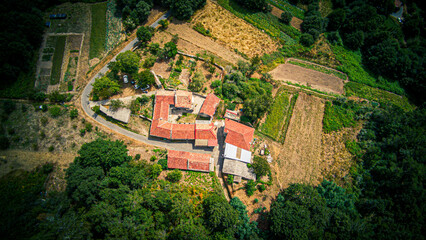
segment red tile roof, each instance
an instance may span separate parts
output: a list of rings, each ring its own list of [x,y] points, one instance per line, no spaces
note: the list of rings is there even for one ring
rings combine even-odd
[[[225,143],[228,143],[243,149],[250,151],[250,145],[253,139],[254,133],[254,129],[252,128],[229,119],[225,119],[225,128],[224,132],[227,133]]]
[[[200,113],[205,114],[212,117],[214,114],[216,110],[216,108],[220,101],[220,99],[216,96],[214,94],[210,93],[211,94],[208,94],[201,108]]]
[[[195,139],[195,125],[193,124],[173,124],[172,127],[172,139]]]
[[[153,120],[166,120],[168,119],[169,111],[169,104],[166,102],[157,102],[155,105],[153,117]]]
[[[216,146],[217,144],[217,133],[216,135],[217,129],[212,122],[209,124],[196,124],[195,129],[195,139],[203,139],[208,140],[208,146]]]
[[[153,120],[151,126],[150,135],[151,135],[163,138],[170,139],[171,135],[172,128],[172,124],[166,121],[162,120]]]
[[[192,106],[192,92],[183,91],[181,90],[177,90],[175,93],[175,107],[182,108],[186,108],[190,109]]]
[[[186,169],[190,170],[203,171],[209,171],[209,167],[211,155],[210,154],[194,153],[181,151],[169,150],[168,153],[168,168],[177,168],[186,170]]]

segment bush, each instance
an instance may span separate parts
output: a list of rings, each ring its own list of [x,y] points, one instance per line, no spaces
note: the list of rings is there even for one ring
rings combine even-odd
[[[249,197],[253,195],[256,190],[256,187],[257,183],[252,180],[250,180],[246,183],[245,188],[247,196],[249,196]]]
[[[78,110],[76,109],[72,109],[70,112],[70,118],[73,119],[74,119],[78,117]]]
[[[258,186],[258,190],[261,192],[263,192],[265,189],[266,191],[266,189],[265,185],[262,184]]]
[[[10,144],[9,139],[5,136],[1,135],[3,136],[0,136],[0,148],[1,150],[5,150],[9,148]]]
[[[219,87],[220,86],[222,82],[220,80],[216,80],[212,82],[210,86],[210,87],[214,89],[215,88]]]
[[[43,113],[44,112],[48,111],[48,106],[46,104],[42,104],[44,105],[41,105],[41,109]]]
[[[280,17],[281,22],[286,23],[284,24],[289,24],[291,22],[292,18],[293,17],[291,13],[287,11],[284,11],[281,15],[281,19]]]
[[[92,132],[92,129],[93,127],[91,123],[86,123],[85,126],[85,131],[90,132]]]
[[[232,185],[234,181],[234,175],[228,175],[227,180],[228,185]]]
[[[179,182],[182,177],[182,172],[179,170],[178,169],[174,169],[174,170],[170,172],[167,175],[167,179],[171,182],[175,182],[173,183]]]
[[[156,58],[154,57],[151,57],[147,58],[144,62],[143,66],[146,68],[150,68],[153,67],[156,61]]]
[[[86,131],[85,129],[80,129],[80,136],[84,137],[83,136],[85,135]]]
[[[7,100],[3,102],[3,109],[5,113],[9,115],[10,114],[16,109],[16,105],[15,102],[14,102],[10,100]]]
[[[48,122],[48,118],[46,116],[42,116],[44,117],[41,117],[40,122],[42,126],[46,126]]]
[[[135,156],[135,160],[139,160],[141,157],[141,155],[140,154],[136,154]]]
[[[62,110],[60,106],[56,105],[52,107],[49,110],[50,115],[54,118],[58,117],[58,116],[62,115]]]
[[[48,149],[49,152],[53,152],[54,150],[54,146],[52,144]]]
[[[153,155],[150,157],[150,161],[154,161],[158,159],[157,158],[155,155]]]
[[[160,52],[160,45],[157,43],[151,43],[148,47],[151,54],[156,55]]]
[[[269,164],[266,159],[263,158],[258,156],[254,156],[254,158],[252,166],[256,175],[258,179],[262,177],[262,176],[266,176],[270,171],[270,167]]]
[[[151,170],[150,172],[151,178],[157,178],[160,174],[162,171],[162,166],[158,164],[154,164],[151,166]]]
[[[161,165],[163,170],[169,169],[167,167],[168,162],[167,159],[160,159],[158,162],[159,165]]]
[[[307,33],[305,33],[301,35],[300,39],[300,43],[303,45],[308,47],[312,45],[313,43],[314,45],[314,40],[313,36]]]
[[[167,29],[168,26],[170,22],[168,20],[164,19],[163,19],[159,21],[160,26],[161,24],[161,29],[163,30]]]
[[[113,111],[115,111],[119,108],[123,107],[124,104],[123,103],[121,100],[117,99],[118,100],[111,100],[109,106],[109,108]]]

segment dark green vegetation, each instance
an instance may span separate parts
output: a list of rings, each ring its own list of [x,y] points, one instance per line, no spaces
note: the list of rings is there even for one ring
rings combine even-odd
[[[221,193],[220,185],[206,191],[196,186],[186,186],[157,179],[161,166],[157,164],[151,165],[145,162],[133,162],[127,154],[127,147],[120,141],[98,140],[83,145],[79,151],[79,155],[66,171],[67,188],[66,192],[45,194],[43,186],[47,176],[52,170],[52,165],[47,165],[31,173],[22,173],[0,179],[0,190],[3,196],[2,201],[3,210],[0,216],[2,221],[0,232],[3,237],[17,239],[33,237],[37,239],[61,239],[65,238],[82,239],[102,239],[106,238],[127,239],[194,239],[246,239],[250,236],[256,240],[258,231],[256,223],[250,223],[244,204],[236,197],[229,204]],[[178,170],[169,173],[171,179],[174,172],[182,173]],[[160,166],[159,172],[156,166]]]
[[[332,102],[328,101],[326,102],[325,106],[323,122],[323,130],[325,133],[329,133],[333,131],[338,131],[345,127],[354,127],[356,123],[355,118],[356,113],[360,112],[358,116],[362,114],[360,110],[360,106],[352,101],[347,101],[343,99],[339,99]],[[364,111],[367,111],[366,108],[364,108]]]
[[[153,33],[154,28],[142,26],[138,28],[137,32],[137,36],[138,40],[144,44],[145,44],[151,40]]]
[[[97,78],[93,84],[93,86],[92,95],[94,100],[105,99],[113,95],[118,93],[120,90],[120,85],[114,80],[113,80],[106,76],[104,76],[100,78]]]
[[[151,10],[154,4],[170,9],[172,13],[172,15],[181,20],[188,20],[194,13],[198,9],[204,6],[206,2],[205,0],[143,0],[117,0],[116,2],[118,8],[121,12],[124,25],[127,30],[131,30],[135,29],[138,25],[142,25],[146,21]]]
[[[92,18],[91,25],[90,46],[89,57],[91,59],[96,57],[100,57],[101,54],[105,51],[106,33],[106,18],[107,2],[100,3],[91,5],[91,14]]]
[[[56,42],[55,45],[55,49],[53,57],[52,64],[51,77],[50,84],[54,85],[59,83],[61,75],[61,71],[64,53],[65,48],[66,36],[58,36],[60,37],[55,37]]]

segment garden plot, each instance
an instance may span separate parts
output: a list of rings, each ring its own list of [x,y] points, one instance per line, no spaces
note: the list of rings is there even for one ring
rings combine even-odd
[[[337,94],[344,94],[344,81],[338,77],[320,72],[313,70],[290,64],[281,64],[273,70],[269,72],[272,75],[273,79],[282,81],[286,82],[290,82],[303,85],[317,89],[321,91],[326,92]]]
[[[197,24],[201,24],[205,29],[209,30],[213,38],[214,38],[232,50],[236,49],[241,52],[250,57],[258,55],[260,56],[266,53],[275,52],[279,45],[278,43],[265,33],[244,21],[243,19],[239,18],[220,6],[209,1],[208,0],[206,6],[195,14],[191,23],[191,27]]]
[[[277,160],[270,165],[276,171],[276,180],[281,189],[287,187],[292,183],[303,183],[318,184],[322,178],[320,166],[322,147],[321,149],[322,127],[322,123],[324,111],[324,102],[319,98],[308,95],[304,93],[300,93],[296,102],[285,140]]]

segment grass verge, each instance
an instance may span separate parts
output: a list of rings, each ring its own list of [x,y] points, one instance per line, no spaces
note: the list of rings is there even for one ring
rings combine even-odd
[[[330,74],[335,76],[343,80],[346,80],[346,75],[343,73],[336,71],[323,67],[313,64],[305,63],[307,62],[292,61],[288,61],[288,63],[310,69],[321,72],[326,74]]]
[[[92,15],[91,30],[90,43],[89,60],[100,56],[104,52],[105,48],[106,25],[106,18],[107,2],[100,3],[91,5],[91,17]]]
[[[290,105],[290,96],[287,91],[286,91],[281,88],[278,93],[270,110],[268,113],[265,123],[261,124],[260,130],[263,134],[267,135],[275,140],[279,137],[280,133],[279,129],[283,129],[282,128],[285,121],[285,117],[287,117],[287,113]]]
[[[56,37],[55,49],[52,62],[52,68],[50,82],[51,86],[59,83],[61,75],[61,70],[64,53],[66,40],[66,36],[60,36]]]
[[[298,93],[297,93],[291,98],[289,108],[286,115],[283,127],[282,128],[282,133],[279,140],[282,144],[284,143],[287,133],[288,128],[289,126],[290,120],[292,116],[294,108],[296,102],[298,97]]]

